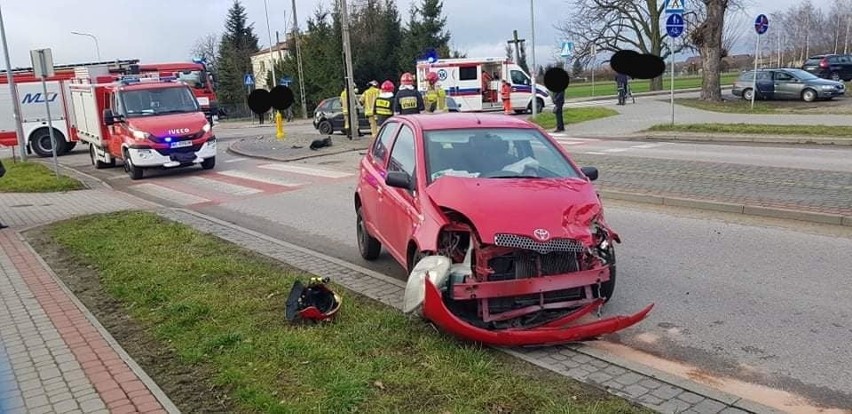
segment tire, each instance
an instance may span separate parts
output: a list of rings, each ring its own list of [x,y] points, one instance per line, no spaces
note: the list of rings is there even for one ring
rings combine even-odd
[[[746,88],[748,89],[744,89],[742,95],[742,99],[749,101],[752,99],[752,95],[753,91],[751,88]]]
[[[536,113],[541,114],[543,110],[544,106],[544,100],[540,98],[536,98]],[[527,111],[532,114],[532,104],[531,102],[528,106]]]
[[[95,149],[94,144],[89,144],[89,153],[91,162],[95,169],[103,169],[109,167],[113,167],[115,164],[114,160],[109,163],[105,163],[99,160],[96,160],[95,153]]]
[[[363,220],[362,206],[356,209],[356,229],[359,252],[362,258],[368,261],[372,261],[377,259],[381,251],[381,243],[375,238],[370,235]]]
[[[319,122],[318,129],[318,131],[322,134],[326,135],[330,135],[334,133],[334,130],[332,125],[330,121],[326,120]]]
[[[216,163],[216,158],[215,156],[203,160],[201,164],[202,169],[207,170],[209,170],[214,168]]]
[[[415,247],[415,249],[409,256],[407,270],[409,276],[414,268],[421,259],[428,256]]]
[[[805,102],[812,102],[816,100],[818,96],[816,91],[812,89],[808,88],[803,91],[801,96],[802,98]]]
[[[52,143],[50,139],[50,132],[48,128],[44,128],[36,131],[30,138],[30,146],[35,153],[40,157],[52,157]],[[61,144],[57,148],[57,156],[62,153],[62,144],[65,140],[64,135],[54,128],[54,139]]]
[[[65,141],[63,146],[62,149],[62,155],[66,154],[70,152],[76,147],[78,142],[76,141]]]
[[[616,267],[615,252],[613,247],[610,247],[611,251],[612,261],[610,267],[610,280],[606,282],[601,283],[600,289],[597,288],[597,286],[593,286],[592,289],[593,297],[598,298],[603,297],[605,298],[604,303],[608,302],[612,297],[614,292],[616,280]]]
[[[142,168],[134,166],[127,150],[124,150],[123,153],[124,158],[123,162],[125,171],[132,180],[138,180],[144,177],[144,171]]]
[[[840,75],[836,72],[832,72],[830,75],[830,79],[835,81],[839,81],[841,80]]]

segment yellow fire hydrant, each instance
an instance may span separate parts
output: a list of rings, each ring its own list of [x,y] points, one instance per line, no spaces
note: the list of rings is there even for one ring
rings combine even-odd
[[[284,119],[280,112],[281,111],[276,111],[275,119],[276,127],[276,138],[279,140],[284,140],[285,136],[284,128]]]

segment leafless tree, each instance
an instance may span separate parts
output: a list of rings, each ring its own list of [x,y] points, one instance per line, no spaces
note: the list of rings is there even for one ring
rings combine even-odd
[[[196,40],[196,41],[191,51],[193,57],[206,59],[209,72],[215,74],[217,69],[217,55],[220,37],[214,33],[210,33]]]

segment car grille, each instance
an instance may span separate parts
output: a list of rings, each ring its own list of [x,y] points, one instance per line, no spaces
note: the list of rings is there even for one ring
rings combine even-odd
[[[200,143],[191,146],[179,148],[160,149],[156,149],[157,152],[162,155],[167,156],[174,154],[181,154],[194,153],[200,150],[204,143]]]
[[[541,254],[547,254],[553,252],[570,252],[579,253],[585,250],[582,244],[573,239],[559,238],[552,239],[545,242],[538,242],[529,237],[511,234],[500,233],[495,235],[495,246],[508,247],[534,251]]]
[[[196,133],[184,135],[176,136],[171,136],[173,143],[174,141],[193,140],[198,139],[202,137],[205,132],[201,131]],[[164,143],[167,136],[159,137],[151,136],[149,139],[154,142],[159,143]]]

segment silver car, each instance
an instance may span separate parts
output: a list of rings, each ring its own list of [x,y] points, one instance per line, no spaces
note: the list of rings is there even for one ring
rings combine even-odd
[[[757,92],[756,99],[799,99],[810,102],[820,99],[831,99],[835,97],[845,95],[845,86],[843,82],[824,79],[800,69],[790,68],[781,68],[777,69],[758,69],[757,74]],[[732,94],[751,101],[753,92],[754,71],[742,72],[740,77],[733,83]]]

